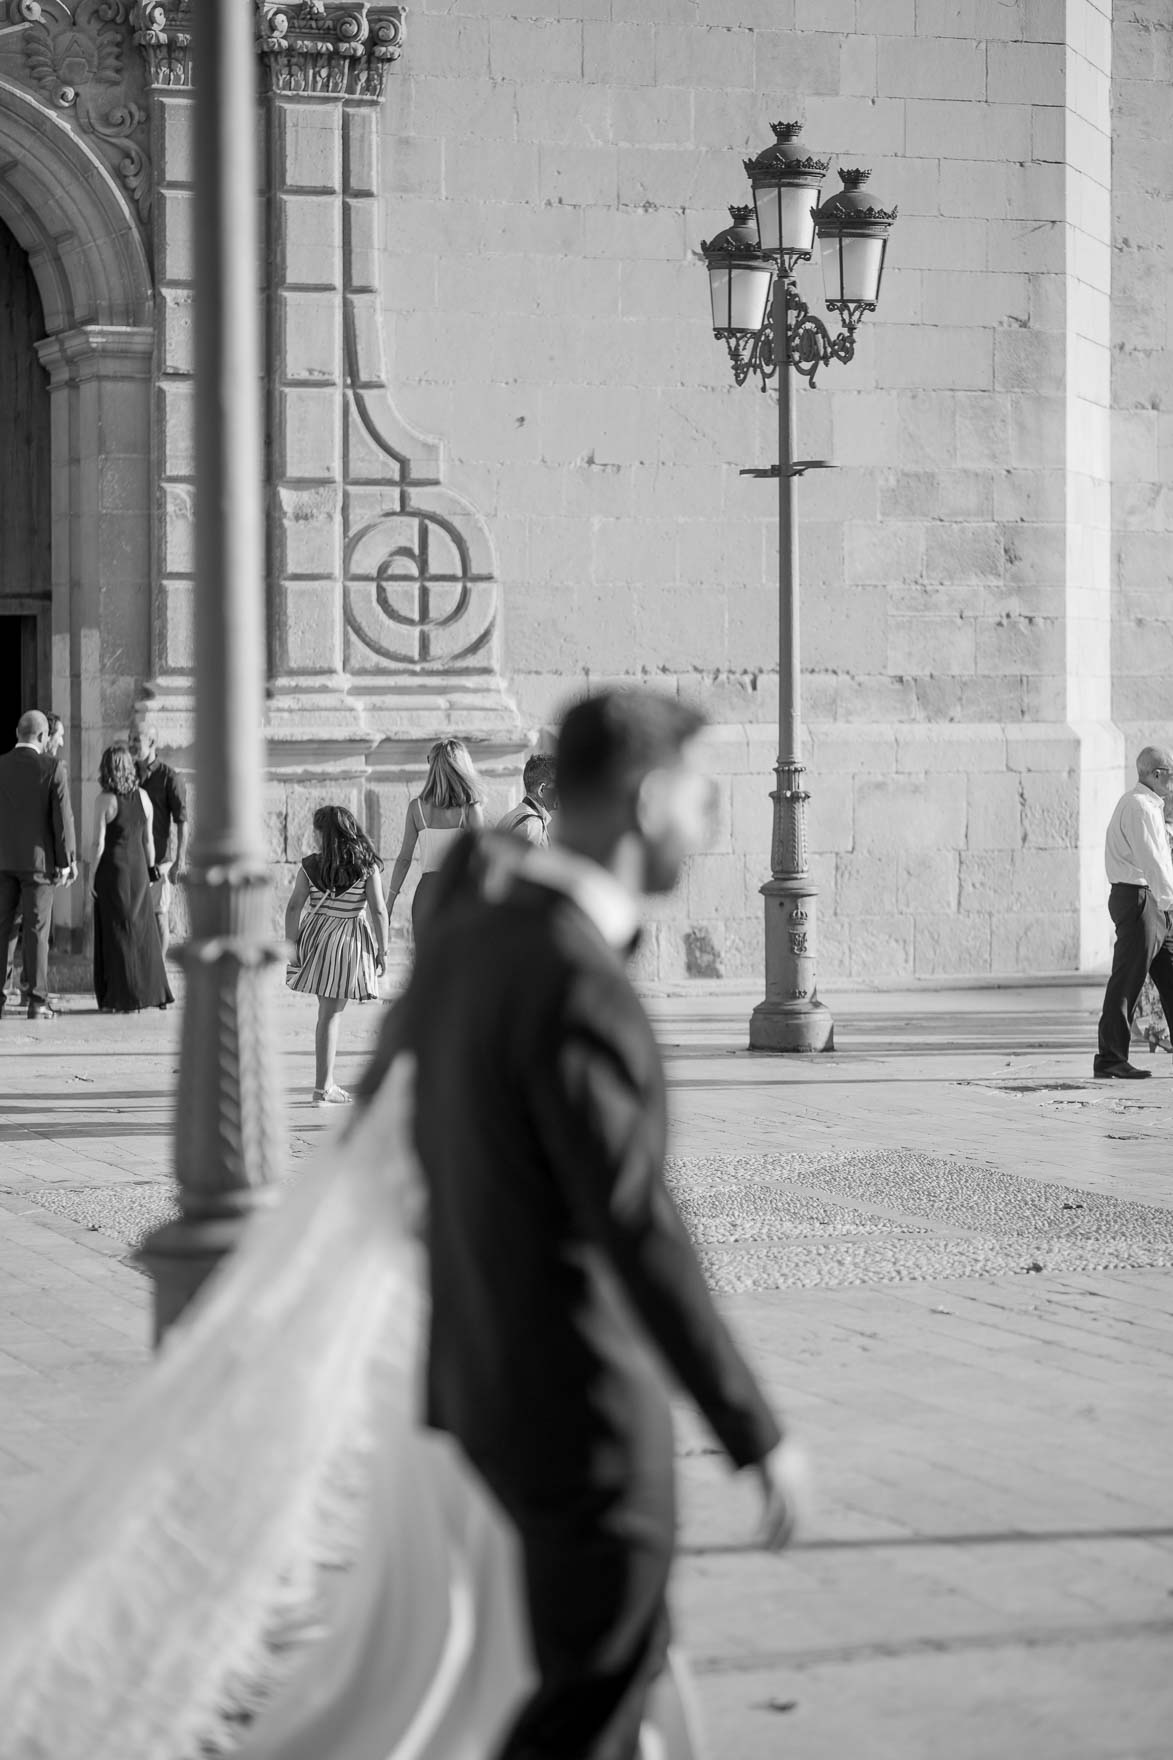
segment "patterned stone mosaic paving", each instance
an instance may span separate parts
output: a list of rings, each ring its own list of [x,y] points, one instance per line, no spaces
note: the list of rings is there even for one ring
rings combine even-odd
[[[1034,1180],[1001,1169],[903,1150],[808,1156],[710,1156],[673,1160],[668,1175],[715,1287],[728,1292],[929,1280],[954,1277],[1102,1270],[1173,1265],[1173,1210],[1120,1200],[1065,1184]]]
[[[21,1195],[53,1214],[88,1229],[135,1246],[155,1228],[179,1215],[172,1181],[142,1181],[131,1184],[71,1186],[57,1185],[22,1191]]]
[[[869,1153],[686,1157],[669,1162],[669,1180],[715,1287],[727,1293],[975,1277],[1173,1266],[1173,1209],[1124,1201],[1066,1184],[1035,1180],[998,1168],[905,1150],[883,1150]],[[169,1182],[147,1181],[127,1186],[45,1187],[27,1196],[67,1220],[132,1245],[176,1212]]]

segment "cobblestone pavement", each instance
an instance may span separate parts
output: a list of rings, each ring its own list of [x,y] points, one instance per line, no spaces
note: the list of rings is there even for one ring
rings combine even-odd
[[[1168,1760],[1173,1703],[1167,1658],[1173,1631],[1173,1182],[1170,1177],[1173,1076],[1168,1058],[1153,1062],[1155,1080],[1126,1087],[1089,1078],[1097,986],[881,993],[836,998],[838,1052],[811,1059],[757,1057],[743,1052],[750,997],[713,985],[650,1002],[668,1051],[674,1125],[672,1181],[726,1308],[815,1464],[819,1503],[803,1543],[780,1561],[751,1550],[752,1488],[727,1475],[710,1437],[687,1409],[680,1420],[684,1555],[677,1585],[677,1624],[694,1660],[714,1756],[721,1760],[924,1759]],[[149,1289],[130,1259],[133,1242],[171,1210],[169,1123],[179,1012],[116,1026],[69,998],[57,1023],[0,1023],[0,1520],[19,1521],[40,1482],[145,1365]],[[295,1167],[333,1121],[309,1109],[311,1011],[282,992],[276,1011],[289,1079],[290,1160]],[[382,1012],[371,1007],[344,1016],[342,1079],[356,1074]]]

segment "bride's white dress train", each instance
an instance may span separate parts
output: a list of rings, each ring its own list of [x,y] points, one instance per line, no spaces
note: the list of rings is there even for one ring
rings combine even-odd
[[[346,1135],[330,1143],[245,1240],[173,1333],[137,1391],[0,1553],[0,1760],[190,1760],[225,1753],[258,1760],[485,1760],[531,1678],[511,1538],[506,1525],[448,1441],[418,1427],[416,1385],[425,1278],[415,1227],[421,1192],[410,1148],[410,1070],[402,1060]],[[695,1751],[675,1685],[663,1695],[659,1753],[685,1760]]]

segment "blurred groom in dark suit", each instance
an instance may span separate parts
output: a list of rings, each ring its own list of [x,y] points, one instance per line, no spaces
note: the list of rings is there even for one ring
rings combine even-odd
[[[49,940],[55,887],[76,873],[75,832],[65,769],[57,758],[48,754],[50,731],[47,717],[34,709],[25,713],[17,724],[17,745],[0,759],[0,947],[7,951],[12,927],[19,911],[22,917],[22,996],[26,996],[29,1019],[54,1019],[49,1002]]]
[[[777,1547],[789,1537],[801,1481],[794,1452],[716,1309],[664,1178],[666,1090],[658,1045],[624,967],[637,937],[642,895],[671,890],[686,857],[709,841],[714,791],[696,752],[703,717],[676,701],[645,691],[617,691],[576,704],[565,717],[557,753],[560,807],[557,841],[544,851],[496,834],[462,840],[447,859],[409,987],[390,1017],[362,1091],[369,1096],[400,1050],[416,1056],[416,1143],[425,1178],[432,1303],[427,1388],[429,1423],[455,1437],[518,1534],[537,1684],[498,1749],[499,1760],[623,1760],[666,1751],[659,1736],[640,1743],[650,1695],[666,1663],[668,1638],[666,1595],[675,1537],[674,1440],[664,1367],[697,1403],[734,1466],[754,1473],[763,1499],[763,1542]]]

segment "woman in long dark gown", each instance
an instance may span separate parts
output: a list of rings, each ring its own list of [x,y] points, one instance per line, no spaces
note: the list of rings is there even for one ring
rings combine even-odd
[[[117,744],[104,751],[99,768],[98,824],[92,891],[94,902],[94,989],[100,1011],[128,1013],[151,1007],[164,1008],[174,1000],[167,980],[158,930],[150,896],[150,869],[153,859],[151,803],[139,787],[135,765],[127,744]]]

